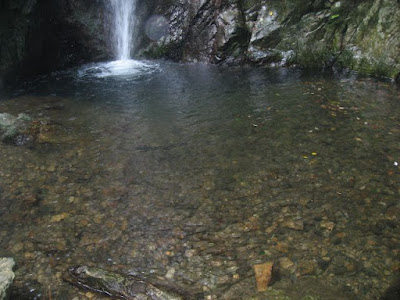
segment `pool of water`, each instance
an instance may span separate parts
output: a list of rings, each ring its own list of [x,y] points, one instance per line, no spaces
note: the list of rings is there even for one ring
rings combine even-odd
[[[400,263],[400,168],[400,90],[392,84],[350,75],[307,74],[297,69],[262,69],[240,68],[227,69],[198,64],[146,63],[145,70],[119,76],[98,76],[99,72],[90,66],[39,77],[1,95],[0,113],[25,113],[48,124],[32,145],[19,147],[0,143],[0,256],[13,256],[16,261],[13,295],[14,299],[102,299],[97,295],[79,290],[62,281],[62,275],[68,267],[81,264],[100,267],[120,273],[156,277],[168,284],[203,293],[206,299],[378,299],[398,278]],[[266,261],[274,262],[275,275],[267,292],[258,292],[253,266]]]

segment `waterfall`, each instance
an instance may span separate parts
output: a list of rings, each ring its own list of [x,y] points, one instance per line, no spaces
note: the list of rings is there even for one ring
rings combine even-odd
[[[108,0],[107,12],[110,12],[110,21],[112,25],[113,48],[115,51],[115,56],[116,60],[107,62],[84,65],[77,75],[82,78],[94,76],[100,78],[109,77],[124,76],[124,78],[136,78],[140,76],[146,76],[159,69],[156,63],[145,62],[131,59],[131,54],[135,49],[134,45],[135,21],[136,0]]]
[[[132,41],[133,43],[134,21],[133,15],[134,16],[136,5],[136,0],[110,0],[114,18],[114,37],[116,57],[119,60],[129,60],[131,56],[131,52],[133,48]]]

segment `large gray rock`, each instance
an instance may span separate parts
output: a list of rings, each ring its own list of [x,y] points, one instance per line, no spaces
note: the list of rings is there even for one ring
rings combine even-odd
[[[0,300],[4,300],[8,299],[9,293],[10,288],[13,282],[15,276],[13,270],[12,270],[15,264],[14,259],[12,258],[0,258]]]
[[[27,131],[29,127],[32,120],[28,115],[24,114],[19,114],[18,117],[12,115],[7,113],[0,113],[0,141],[17,145],[24,145],[30,142],[33,138]]]

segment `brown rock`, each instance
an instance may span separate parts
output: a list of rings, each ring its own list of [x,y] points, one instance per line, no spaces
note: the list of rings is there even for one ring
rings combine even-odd
[[[55,162],[52,162],[47,169],[47,171],[52,172],[54,172],[56,170],[56,166]]]
[[[271,234],[275,231],[278,226],[278,224],[274,223],[274,224],[267,228],[266,228],[265,232],[269,234]]]
[[[311,201],[309,200],[311,199],[303,198],[299,200],[299,202],[303,207],[307,206],[307,204]]]
[[[323,220],[320,222],[320,226],[321,228],[327,230],[325,231],[331,232],[334,228],[335,227],[335,223],[328,220]]]
[[[59,222],[63,220],[69,216],[69,214],[67,213],[60,213],[62,214],[55,215],[51,217],[50,222],[53,223]]]
[[[270,282],[272,276],[272,272],[273,262],[266,262],[261,264],[257,264],[253,266],[255,274],[256,279],[257,289],[260,293],[267,290],[268,283]]]
[[[241,230],[247,232],[251,231],[255,231],[260,230],[260,221],[258,216],[251,216],[248,220],[241,224],[240,223]]]
[[[285,219],[281,224],[282,227],[291,229],[300,231],[304,229],[304,222],[302,220],[290,219]]]
[[[391,267],[392,272],[393,272],[395,273],[400,271],[400,262],[397,262],[397,261],[393,263]]]
[[[304,261],[300,261],[298,267],[300,275],[309,275],[315,273],[315,270],[316,272],[318,266],[316,261],[312,260],[306,260]]]
[[[346,237],[346,233],[344,232],[339,232],[334,236],[340,239],[344,239],[342,238]]]
[[[275,247],[276,250],[282,253],[287,253],[289,250],[289,248],[287,244],[283,242],[278,242]]]
[[[389,220],[393,221],[400,217],[400,206],[393,206],[391,207],[390,207],[386,210],[385,215],[386,219]]]
[[[285,257],[282,257],[278,259],[279,263],[279,264],[282,269],[287,270],[291,269],[294,265],[293,260],[292,262],[289,258]]]
[[[28,260],[34,259],[35,258],[35,254],[32,252],[25,252],[24,254],[24,258]]]

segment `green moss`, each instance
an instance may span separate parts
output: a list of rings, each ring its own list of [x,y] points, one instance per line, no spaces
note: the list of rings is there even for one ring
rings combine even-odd
[[[167,43],[165,44],[154,44],[152,45],[148,48],[143,51],[140,55],[141,56],[151,59],[170,58],[171,59],[177,60],[181,59],[182,55],[182,48],[180,43]]]
[[[155,59],[161,58],[165,56],[168,51],[167,52],[167,47],[161,46],[162,45],[159,45],[148,48],[142,52],[144,53],[140,54],[146,57],[146,58]]]
[[[397,69],[384,58],[381,58],[377,61],[372,61],[365,58],[362,58],[359,62],[355,69],[361,73],[370,75],[375,77],[388,78],[393,78],[395,77],[397,73]]]
[[[349,50],[345,49],[339,54],[336,61],[334,65],[338,68],[341,69],[353,69],[356,64],[356,60],[355,60],[353,52]]]
[[[303,300],[320,300],[321,298],[317,296],[306,295],[306,296],[301,299]]]
[[[327,67],[330,65],[329,63],[334,55],[332,51],[326,48],[313,47],[309,45],[303,45],[299,42],[294,50],[295,54],[288,62],[290,64],[295,64],[299,65],[304,68],[311,69],[318,69]]]

